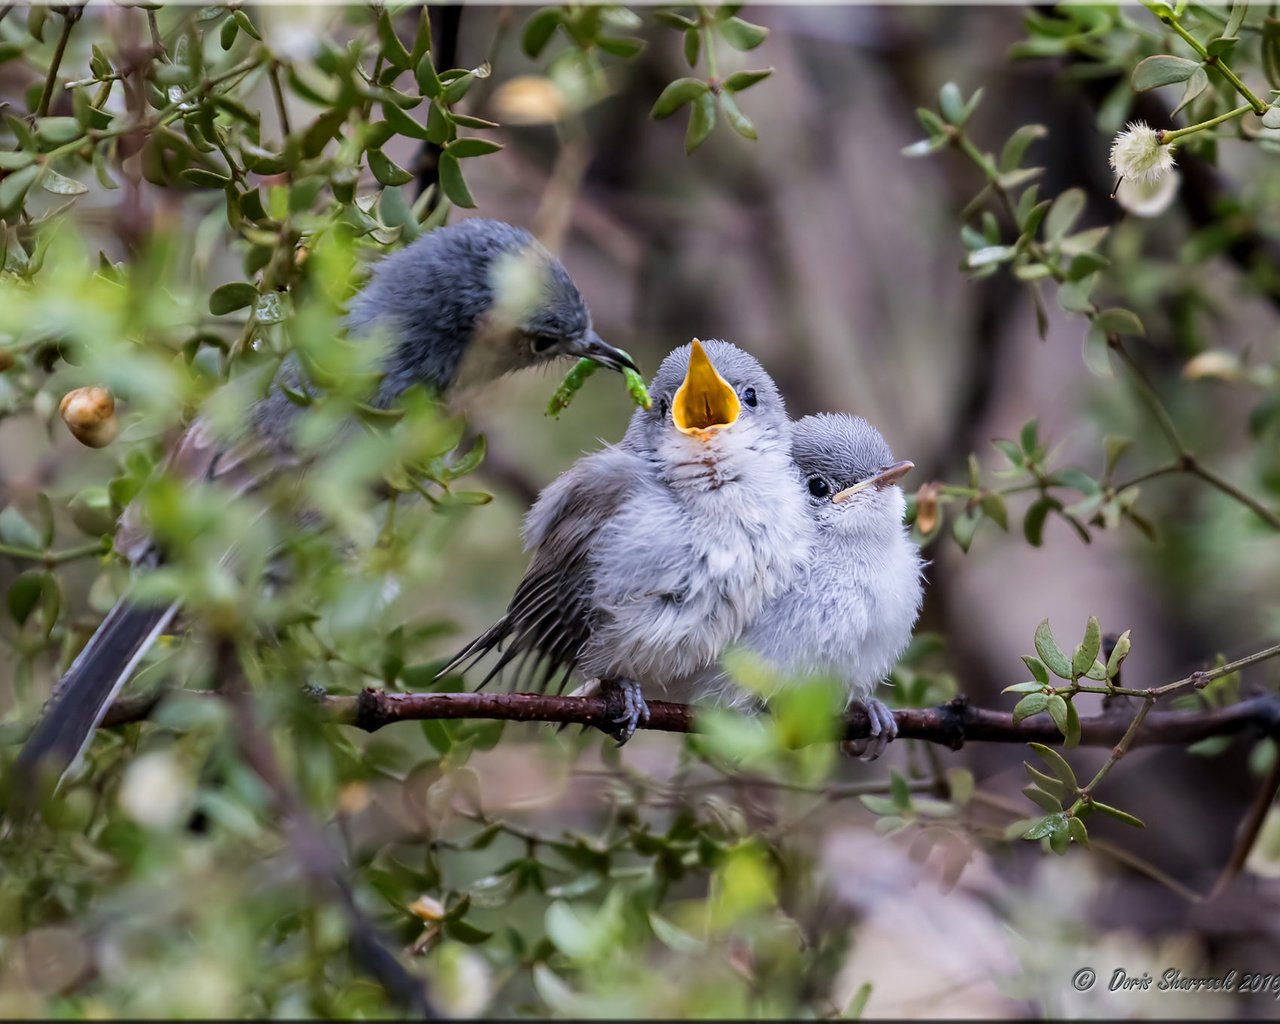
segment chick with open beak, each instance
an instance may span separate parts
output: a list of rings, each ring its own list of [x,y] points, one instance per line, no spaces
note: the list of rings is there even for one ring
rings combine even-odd
[[[563,685],[575,667],[586,679],[597,679],[613,706],[611,728],[622,743],[648,715],[638,680],[657,687],[711,669],[724,646],[737,637],[771,600],[785,591],[806,559],[813,525],[791,453],[791,425],[774,381],[753,357],[725,341],[694,342],[667,355],[649,387],[653,407],[635,412],[622,443],[584,457],[543,491],[526,518],[524,536],[532,561],[504,617],[452,662],[446,671],[500,647],[505,648],[485,681],[518,660],[516,687]]]
[[[863,705],[870,720],[871,740],[846,743],[846,752],[876,758],[898,732],[892,712],[873,696],[876,685],[887,677],[909,642],[922,603],[922,558],[903,523],[905,497],[898,483],[913,467],[911,462],[895,460],[881,434],[865,420],[851,416],[826,414],[804,418],[794,424],[793,455],[807,494],[807,510],[816,532],[810,556],[788,591],[769,602],[743,636],[740,644],[774,669],[779,685],[806,675],[835,676],[846,686],[850,702]],[[749,698],[721,671],[704,675],[697,688],[728,703],[740,703]]]

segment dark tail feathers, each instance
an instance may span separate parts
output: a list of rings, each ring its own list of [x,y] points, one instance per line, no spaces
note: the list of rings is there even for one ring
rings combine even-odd
[[[58,684],[15,761],[9,798],[28,801],[50,791],[78,760],[115,696],[154,641],[171,622],[179,606],[143,607],[121,600],[111,610]]]

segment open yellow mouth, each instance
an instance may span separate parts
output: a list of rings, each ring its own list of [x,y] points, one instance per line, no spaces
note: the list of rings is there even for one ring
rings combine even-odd
[[[719,374],[706,354],[699,340],[695,338],[692,342],[689,364],[684,381],[674,396],[671,413],[674,424],[683,433],[704,438],[709,437],[714,431],[734,423],[740,414],[740,403],[735,391]]]
[[[903,460],[885,468],[875,475],[843,490],[834,495],[831,500],[836,503],[843,503],[859,492],[872,488],[881,490],[896,483],[915,467],[912,462]]]

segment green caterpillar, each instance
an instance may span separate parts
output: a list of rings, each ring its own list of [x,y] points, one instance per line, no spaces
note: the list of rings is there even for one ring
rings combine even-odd
[[[565,377],[551,398],[547,410],[548,415],[556,416],[567,407],[575,393],[581,389],[587,378],[599,368],[600,364],[593,360],[584,358],[578,361]],[[634,370],[625,367],[623,371],[628,394],[636,405],[645,409],[650,409],[652,404],[643,378]]]

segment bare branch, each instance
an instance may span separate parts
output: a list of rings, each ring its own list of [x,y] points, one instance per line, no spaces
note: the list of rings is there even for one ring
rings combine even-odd
[[[597,697],[554,696],[530,693],[392,693],[370,688],[355,696],[324,696],[318,701],[331,721],[372,732],[399,721],[478,719],[609,727],[605,700]],[[957,749],[970,742],[1062,744],[1063,736],[1047,717],[1039,716],[1014,724],[1010,713],[972,706],[964,696],[929,709],[902,709],[894,711],[900,738],[922,740]],[[1253,731],[1259,735],[1280,737],[1280,695],[1268,694],[1247,699],[1229,707],[1202,711],[1154,711],[1147,715],[1133,741],[1133,746],[1186,745],[1211,737]],[[1081,747],[1111,747],[1120,741],[1133,720],[1130,714],[1105,714],[1081,721]],[[686,704],[649,700],[650,720],[642,729],[682,733],[696,732],[695,709]],[[144,720],[166,695],[142,695],[118,699],[107,714],[103,725],[111,726]],[[864,712],[853,708],[847,717],[842,739],[867,738],[870,722]],[[170,691],[197,697],[211,696],[199,691]]]

